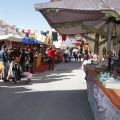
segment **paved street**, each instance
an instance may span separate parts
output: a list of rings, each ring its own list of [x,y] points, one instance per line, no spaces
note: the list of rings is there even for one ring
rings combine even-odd
[[[56,66],[55,71],[48,71],[34,75],[33,79],[32,79],[31,83],[27,84],[25,80],[23,78],[19,83],[15,84],[14,84],[10,82],[5,83],[1,81],[0,82],[0,120],[94,120],[93,114],[87,99],[87,95],[86,86],[84,79],[84,73],[81,67],[81,63],[79,62],[72,62],[70,63],[62,63]]]

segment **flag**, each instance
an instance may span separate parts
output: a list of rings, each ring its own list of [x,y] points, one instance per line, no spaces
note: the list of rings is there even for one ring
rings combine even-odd
[[[41,34],[43,34],[43,31],[40,31]]]
[[[14,30],[16,26],[14,25],[10,28],[13,30]]]
[[[22,29],[22,33],[25,33],[25,31],[26,30]]]
[[[14,27],[11,27],[12,30],[14,30]]]
[[[14,28],[17,26],[13,25]]]
[[[16,28],[16,32],[19,32],[19,28]]]
[[[58,36],[57,32],[52,31],[52,41],[57,41],[58,40]]]
[[[26,37],[29,37],[29,33],[27,32],[25,33]]]
[[[66,35],[62,35],[62,41],[65,41],[66,39]]]
[[[27,30],[27,31],[30,35],[31,30]]]

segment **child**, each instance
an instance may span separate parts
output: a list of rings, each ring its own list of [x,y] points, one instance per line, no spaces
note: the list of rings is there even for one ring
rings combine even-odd
[[[20,66],[18,64],[17,67],[14,61],[14,58],[11,59],[10,67],[8,73],[8,77],[7,78],[9,81],[12,77],[13,82],[16,83],[16,82],[21,80],[21,78],[26,77],[27,77],[27,81],[29,82],[30,81],[32,77],[32,73],[28,72],[26,72],[22,71]]]

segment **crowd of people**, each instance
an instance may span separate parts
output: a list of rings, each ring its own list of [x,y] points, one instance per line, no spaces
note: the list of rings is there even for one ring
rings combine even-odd
[[[64,52],[64,58],[65,62],[71,61],[71,58],[74,57],[75,61],[75,62],[80,61],[81,63],[81,58],[83,58],[83,60],[93,59],[93,56],[90,51],[89,52],[87,47],[83,52],[82,46],[79,50],[77,47],[73,47],[75,48],[67,48]]]
[[[9,77],[11,72],[9,71],[13,69],[9,67],[13,67],[13,64],[16,56],[15,53],[16,51],[14,49],[8,50],[7,49],[6,45],[2,45],[0,53],[0,62],[2,65],[2,72],[1,77],[4,82],[7,82],[8,80],[8,76],[9,74]],[[21,69],[23,72],[28,71],[28,68],[30,68],[30,72],[32,73],[34,72],[33,68],[34,56],[32,50],[28,49],[26,52],[22,47],[19,51],[19,56],[18,56],[20,60],[19,63],[21,65]]]
[[[71,61],[72,56],[73,57],[75,61],[75,62],[80,61],[81,63],[81,59],[82,57],[84,61],[85,60],[92,59],[93,57],[90,51],[89,52],[87,47],[83,52],[83,49],[82,48],[78,49],[77,47],[73,48],[67,48],[67,49],[63,51],[59,49],[57,49],[53,46],[51,46],[46,49],[46,54],[48,59],[48,63],[49,65],[48,70],[54,70],[55,63],[56,57],[57,59],[57,60],[61,62],[63,59],[64,56],[65,63],[66,62]],[[1,48],[0,55],[0,61],[2,65],[2,79],[5,83],[6,82],[8,81],[8,77],[11,72],[9,71],[13,69],[10,67],[13,67],[14,62],[16,55],[16,50],[14,48],[10,50],[7,50],[6,44],[5,46],[4,44]],[[17,52],[17,56],[20,60],[19,63],[21,66],[21,68],[23,72],[28,71],[29,67],[30,68],[30,72],[33,73],[34,73],[34,66],[33,68],[34,56],[33,51],[30,49],[24,50],[26,49],[20,48]],[[63,54],[61,54],[62,52]],[[64,55],[62,56],[60,55]]]

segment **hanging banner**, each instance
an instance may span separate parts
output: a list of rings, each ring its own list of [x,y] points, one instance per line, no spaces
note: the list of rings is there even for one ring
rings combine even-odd
[[[19,28],[16,28],[16,32],[19,32]]]
[[[65,41],[67,36],[66,35],[62,35],[62,41]]]
[[[54,32],[53,30],[52,35],[52,41],[57,41],[58,40],[58,36],[57,32]]]

